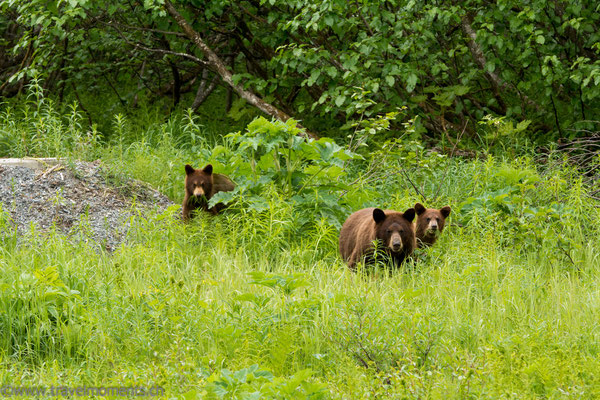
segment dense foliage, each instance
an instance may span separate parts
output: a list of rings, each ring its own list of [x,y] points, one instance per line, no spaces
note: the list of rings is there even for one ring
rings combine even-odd
[[[142,179],[180,203],[183,196],[184,164],[212,162],[218,172],[227,172],[240,186],[226,212],[216,217],[204,212],[190,224],[181,224],[178,204],[159,214],[150,209],[132,216],[126,241],[111,254],[94,243],[84,221],[74,226],[74,238],[32,227],[26,234],[18,234],[9,216],[11,202],[0,204],[0,378],[3,389],[27,387],[129,386],[162,387],[169,398],[203,399],[504,398],[594,398],[600,396],[598,331],[599,210],[588,196],[592,190],[576,169],[553,150],[542,157],[521,149],[521,156],[464,159],[426,150],[418,141],[389,140],[383,152],[365,152],[363,148],[298,137],[295,124],[257,118],[245,130],[212,140],[192,114],[156,124],[141,132],[121,114],[113,118],[114,139],[106,143],[85,128],[83,112],[75,108],[61,115],[34,85],[26,103],[0,113],[0,156],[59,156],[91,160],[101,159],[114,175]],[[435,247],[417,252],[414,261],[391,273],[379,269],[353,274],[337,255],[338,225],[350,210],[372,205],[401,210],[423,200],[429,206],[452,205],[450,222]],[[374,140],[369,131],[382,122],[376,119],[356,140]],[[337,199],[338,208],[331,206],[329,195]],[[509,129],[496,120],[496,130]]]
[[[586,121],[598,120],[600,88],[600,7],[596,1],[498,1],[428,2],[387,0],[375,1],[231,1],[227,0],[181,1],[173,5],[223,65],[223,70],[181,28],[162,0],[139,2],[74,0],[69,2],[4,0],[0,4],[1,58],[0,95],[11,96],[22,91],[30,78],[38,77],[56,98],[76,99],[93,122],[101,122],[118,112],[139,105],[141,100],[155,100],[165,96],[196,110],[219,83],[228,92],[228,111],[239,117],[243,103],[232,101],[232,85],[238,85],[301,121],[314,131],[338,135],[332,128],[342,126],[365,115],[396,111],[405,105],[417,119],[416,130],[439,139],[443,136],[456,136],[462,132],[477,135],[477,122],[489,114],[521,121],[531,120],[530,135],[575,136],[568,128],[587,128]],[[99,95],[112,97],[99,110],[92,98]],[[230,83],[222,79],[225,72],[234,73]]]

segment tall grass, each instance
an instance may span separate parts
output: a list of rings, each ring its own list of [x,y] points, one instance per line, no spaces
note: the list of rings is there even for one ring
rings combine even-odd
[[[113,253],[105,253],[54,231],[33,231],[19,239],[5,212],[0,212],[0,383],[13,386],[162,385],[169,397],[216,398],[592,398],[600,396],[600,336],[599,213],[576,174],[567,166],[539,166],[530,155],[511,160],[493,157],[477,160],[444,159],[436,170],[410,169],[410,178],[430,196],[428,206],[452,205],[451,222],[433,248],[417,252],[414,261],[393,272],[351,273],[337,255],[337,229],[322,218],[299,231],[293,205],[272,186],[265,195],[269,208],[259,211],[234,205],[221,216],[202,215],[186,226],[174,218],[174,207],[162,215],[135,216],[126,242]],[[51,103],[37,101],[20,110],[5,108],[0,119],[2,155],[55,155],[103,160],[117,172],[146,181],[178,201],[182,198],[183,163],[202,162],[201,155],[216,143],[204,136],[198,122],[188,115],[134,135],[128,119],[115,119],[118,135],[89,139],[74,115],[53,112]],[[371,183],[372,203],[402,210],[421,200],[406,180],[381,172],[389,178]],[[408,168],[404,160],[391,160],[383,169]]]

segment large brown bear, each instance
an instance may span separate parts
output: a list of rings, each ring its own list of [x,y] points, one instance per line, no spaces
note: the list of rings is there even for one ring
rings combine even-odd
[[[430,246],[434,244],[444,228],[446,219],[451,214],[451,207],[449,206],[442,207],[441,209],[426,209],[421,203],[416,203],[414,207],[417,213],[416,230],[417,247],[421,248]]]
[[[351,269],[355,270],[355,265],[364,257],[366,263],[372,263],[374,252],[373,242],[378,241],[382,249],[390,257],[394,266],[399,266],[405,259],[411,255],[416,246],[415,233],[413,223],[415,216],[415,210],[411,207],[403,213],[391,210],[382,210],[378,208],[365,208],[350,215],[344,223],[340,231],[339,246],[341,255]]]
[[[186,221],[193,217],[194,212],[198,207],[215,215],[225,207],[221,202],[210,208],[208,206],[208,201],[218,192],[225,192],[234,190],[235,184],[226,176],[222,174],[213,173],[213,168],[211,164],[207,164],[203,169],[195,169],[189,165],[185,165],[186,176],[185,179],[185,195],[182,207],[183,220]]]

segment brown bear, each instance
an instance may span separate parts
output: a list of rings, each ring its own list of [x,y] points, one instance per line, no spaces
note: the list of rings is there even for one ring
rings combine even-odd
[[[339,244],[341,256],[353,271],[356,264],[365,256],[365,263],[372,263],[375,249],[373,245],[374,240],[379,242],[383,251],[388,255],[395,266],[399,266],[405,259],[411,255],[416,246],[415,233],[413,223],[415,216],[415,210],[411,207],[403,213],[391,210],[382,210],[378,208],[365,208],[351,214],[344,223],[340,231]]]
[[[183,220],[186,221],[193,217],[193,211],[201,207],[203,210],[208,211],[215,215],[225,207],[221,202],[210,208],[209,209],[208,202],[217,192],[226,192],[234,190],[235,184],[226,176],[222,174],[213,173],[213,168],[211,164],[207,164],[203,169],[195,169],[189,165],[185,165],[186,176],[185,179],[185,194],[182,207]]]
[[[451,207],[449,206],[442,207],[441,209],[426,209],[421,203],[416,203],[414,207],[417,214],[416,227],[415,229],[418,248],[428,247],[434,244],[444,228],[446,218],[451,214]]]

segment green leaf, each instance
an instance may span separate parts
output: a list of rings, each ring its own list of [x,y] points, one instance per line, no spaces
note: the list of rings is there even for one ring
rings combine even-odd
[[[407,81],[406,90],[410,93],[412,93],[414,90],[418,81],[418,78],[416,74],[412,73],[411,73],[407,79]]]
[[[467,86],[458,85],[453,87],[453,90],[456,96],[462,96],[469,92],[470,88]]]
[[[427,100],[427,96],[425,95],[415,95],[417,96],[412,96],[410,99],[410,101],[415,103],[419,103],[423,102]]]
[[[339,95],[335,100],[335,102],[336,106],[341,107],[344,103],[346,100],[346,96],[344,95]]]
[[[321,72],[318,68],[314,68],[316,69],[313,69],[310,76],[307,81],[307,85],[309,86],[313,86],[319,77],[321,73]]]

